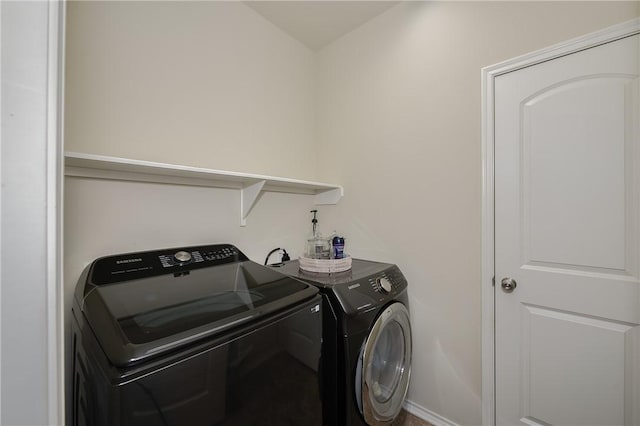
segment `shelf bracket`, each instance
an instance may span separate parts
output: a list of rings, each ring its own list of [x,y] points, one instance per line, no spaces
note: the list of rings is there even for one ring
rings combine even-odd
[[[340,199],[342,198],[343,194],[343,188],[341,187],[336,188],[317,193],[315,196],[315,205],[328,205],[337,204]]]
[[[262,180],[252,184],[245,186],[241,189],[241,204],[240,208],[241,214],[240,226],[246,226],[246,219],[249,213],[252,209],[256,202],[267,180]]]

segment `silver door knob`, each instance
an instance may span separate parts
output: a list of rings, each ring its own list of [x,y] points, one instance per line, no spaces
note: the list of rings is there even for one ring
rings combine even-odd
[[[516,281],[511,278],[506,277],[508,278],[503,278],[501,281],[501,286],[502,288],[505,293],[509,293],[513,292],[517,285]]]

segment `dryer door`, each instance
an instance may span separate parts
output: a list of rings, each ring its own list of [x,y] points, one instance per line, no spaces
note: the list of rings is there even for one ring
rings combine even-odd
[[[381,425],[393,421],[400,411],[408,389],[411,365],[412,346],[409,313],[406,307],[401,303],[396,302],[388,306],[376,320],[364,344],[359,361],[356,388],[358,405],[365,420],[369,425]]]

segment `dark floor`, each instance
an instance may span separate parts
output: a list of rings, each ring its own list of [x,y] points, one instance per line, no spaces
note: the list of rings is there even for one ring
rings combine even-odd
[[[390,426],[434,426],[429,423],[409,413],[404,410],[403,409],[396,419]]]

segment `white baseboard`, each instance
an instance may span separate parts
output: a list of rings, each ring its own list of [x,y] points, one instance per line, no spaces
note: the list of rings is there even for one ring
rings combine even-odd
[[[426,421],[435,426],[459,426],[454,422],[427,409],[411,401],[407,400],[404,403],[404,407],[407,412]]]

